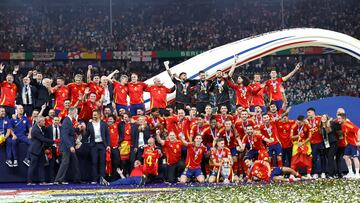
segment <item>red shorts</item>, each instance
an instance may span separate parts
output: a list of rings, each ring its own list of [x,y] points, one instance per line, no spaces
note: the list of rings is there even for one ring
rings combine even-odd
[[[148,166],[144,165],[143,172],[145,175],[153,175],[157,176],[158,174],[158,167],[157,165],[153,166]]]

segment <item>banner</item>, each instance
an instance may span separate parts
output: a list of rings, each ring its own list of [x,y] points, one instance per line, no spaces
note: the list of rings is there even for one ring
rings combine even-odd
[[[26,60],[43,61],[66,60],[96,60],[100,61],[121,60],[130,60],[136,62],[145,62],[150,61],[157,58],[161,59],[182,58],[190,58],[198,55],[206,51],[203,50],[175,50],[173,51],[113,51],[105,52],[107,51],[99,52],[84,51],[68,52],[4,52],[0,52],[0,60]],[[329,54],[333,53],[336,54],[341,52],[330,48],[316,47],[297,47],[299,48],[294,48],[278,51],[269,55],[310,55]]]
[[[55,52],[35,52],[33,53],[32,54],[32,60],[37,61],[51,61],[55,59]]]
[[[11,52],[10,55],[10,59],[13,60],[25,60],[25,52]]]

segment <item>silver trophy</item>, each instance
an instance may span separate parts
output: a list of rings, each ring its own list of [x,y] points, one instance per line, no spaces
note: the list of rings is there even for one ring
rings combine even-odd
[[[221,176],[222,176],[224,180],[223,182],[226,184],[230,183],[229,177],[231,172],[231,168],[230,161],[228,158],[223,158],[223,163],[221,167]]]

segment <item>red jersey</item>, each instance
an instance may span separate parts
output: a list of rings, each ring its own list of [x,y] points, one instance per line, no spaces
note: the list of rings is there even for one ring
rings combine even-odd
[[[270,167],[266,166],[264,161],[256,160],[253,165],[250,169],[248,178],[251,179],[254,177],[255,177],[260,181],[270,181],[270,169],[271,171]]]
[[[279,143],[278,138],[278,133],[276,125],[274,122],[270,122],[269,124],[264,124],[260,126],[260,130],[261,134],[270,139],[271,138],[275,139],[274,140],[273,142],[269,143],[267,143],[267,146],[271,146],[272,145],[277,144]]]
[[[151,130],[151,133],[154,134],[155,134],[157,128],[159,128],[161,126],[165,126],[165,119],[163,117],[159,117],[155,118],[155,117],[150,116],[146,118],[146,122],[147,122]]]
[[[0,83],[0,89],[1,93],[0,98],[0,105],[2,106],[15,107],[15,103],[17,91],[17,86],[13,83],[9,83],[6,81],[4,81]]]
[[[46,117],[45,118],[45,126],[48,127],[53,124],[53,118],[52,118],[48,116]]]
[[[210,124],[210,120],[212,116],[213,115],[204,115],[204,119],[203,119],[206,123]]]
[[[148,86],[145,90],[145,91],[150,93],[150,108],[166,108],[167,104],[167,94],[173,92],[172,90],[164,86]]]
[[[248,86],[251,93],[251,100],[250,105],[253,106],[263,106],[265,105],[264,98],[264,88],[262,88],[260,87],[261,83],[253,83]]]
[[[80,96],[83,95],[84,95],[86,86],[88,86],[84,83],[79,84],[73,83],[71,83],[67,85],[69,91],[69,95],[71,100],[71,106],[75,106],[76,102],[78,101]],[[82,107],[82,103],[81,101],[78,105],[78,108],[80,108]]]
[[[114,92],[114,102],[117,104],[123,105],[127,106],[128,104],[127,99],[128,91],[129,93],[128,87],[127,85],[123,85],[120,83],[116,81],[113,82]]]
[[[210,124],[203,124],[202,128],[201,126],[200,128],[198,124],[196,124],[192,126],[190,130],[190,134],[193,138],[197,135],[200,134],[203,138],[202,132],[203,134],[203,130],[207,128],[209,125]]]
[[[179,118],[178,121],[179,134],[182,134],[184,135],[186,141],[189,141],[190,139],[190,121],[186,116],[185,118],[181,120]],[[181,136],[183,135],[179,135]]]
[[[113,147],[118,147],[119,145],[119,131],[118,127],[119,121],[113,124],[108,126],[109,130],[110,142],[110,146]]]
[[[133,83],[134,82],[129,82],[127,86],[128,86],[128,92],[130,99],[130,104],[142,104],[144,103],[143,94],[144,90],[146,89],[148,85],[147,84],[143,82],[139,82]]]
[[[176,115],[174,115],[172,116],[166,117],[165,120],[167,132],[171,132],[171,131],[175,132],[175,133],[178,139],[178,137],[179,131],[177,123],[178,121],[178,119]]]
[[[178,141],[172,142],[168,140],[166,140],[163,146],[163,149],[165,153],[168,165],[170,165],[177,164],[181,158],[181,151],[182,145],[181,141]]]
[[[123,140],[126,141],[128,141],[130,146],[132,146],[132,142],[131,129],[131,123],[125,123],[124,132],[124,136]]]
[[[141,165],[137,167],[132,170],[130,174],[130,177],[141,177],[143,174],[143,167],[145,166]]]
[[[187,149],[186,164],[186,168],[192,169],[196,169],[201,168],[201,164],[202,158],[204,154],[206,151],[206,147],[203,146],[197,147],[193,144],[188,144]]]
[[[316,116],[313,120],[307,119],[309,122],[310,128],[311,126],[310,133],[310,143],[313,144],[318,144],[323,142],[323,138],[320,131],[321,122],[321,118],[320,116]]]
[[[283,82],[283,78],[281,77],[280,77],[275,80],[271,80],[271,79],[266,81],[265,86],[267,87],[267,91],[269,98],[269,99],[271,102],[276,101],[283,100],[283,96],[281,90],[280,91]]]
[[[159,150],[156,149],[150,146],[148,146],[144,148],[143,156],[144,160],[144,174],[149,175],[149,174],[154,175],[158,175],[158,160],[161,156]]]
[[[68,115],[68,109],[64,109],[58,114],[58,118],[59,117],[61,121]]]
[[[271,121],[275,121],[280,119],[282,114],[283,114],[284,110],[282,109],[278,110],[277,112],[273,113],[269,111],[268,114],[271,120]]]
[[[280,121],[276,122],[276,124],[278,131],[278,138],[282,146],[282,148],[291,148],[293,145],[291,135],[291,128],[295,123],[295,121],[294,120],[290,120],[286,122]]]
[[[238,146],[238,142],[237,139],[239,138],[236,132],[233,130],[232,129],[229,131],[226,130],[224,126],[223,128],[220,129],[218,133],[217,138],[223,138],[225,141],[225,146],[231,149],[234,148],[236,148]]]
[[[255,126],[255,121],[251,119],[247,119],[246,121],[241,120],[237,120],[235,123],[235,128],[237,131],[239,135],[240,139],[244,139],[243,138],[245,135],[246,127],[252,125],[250,126]]]
[[[346,144],[350,144],[356,146],[358,146],[357,141],[357,134],[359,130],[359,127],[358,127],[353,123],[349,121],[344,122],[346,123],[341,124],[341,128],[344,136],[345,138]]]
[[[221,163],[222,159],[225,158],[231,157],[231,152],[229,148],[226,147],[222,149],[217,149],[211,153],[210,158],[210,162],[213,163],[219,163],[217,164]],[[220,166],[215,166],[214,165],[213,170],[218,171],[219,167]]]
[[[215,138],[216,140],[219,130],[217,128],[213,129],[209,126],[205,127],[207,128],[204,128],[201,134],[202,134],[202,139],[203,139],[202,143],[206,146],[208,147],[212,147],[213,146],[213,142]]]
[[[217,122],[221,124],[221,125],[225,125],[224,124],[227,119],[230,119],[233,123],[233,116],[231,115],[227,115],[218,114],[214,115],[214,116]]]
[[[310,127],[308,125],[304,124],[303,126],[299,126],[296,124],[294,125],[293,125],[291,129],[292,133],[293,136],[297,136],[297,135],[299,136],[298,140],[295,140],[301,142],[306,140],[306,139],[310,137]]]
[[[198,121],[198,118],[196,117],[193,118],[189,117],[188,120],[189,118],[190,126],[190,130],[193,126],[197,125]]]
[[[55,101],[54,108],[56,110],[60,110],[60,111],[64,109],[64,102],[69,96],[69,91],[67,86],[60,86],[62,87],[57,87],[53,88],[53,93],[55,97]]]
[[[99,101],[104,94],[105,93],[104,88],[100,85],[99,85],[94,82],[90,82],[90,84],[89,82],[87,86],[89,87],[90,94],[91,93],[95,93],[96,95],[96,101]]]
[[[249,90],[250,88],[244,86],[239,84],[234,84],[231,80],[227,79],[226,82],[229,87],[235,90],[236,94],[236,106],[240,105],[245,109],[249,108],[250,104],[250,99],[251,95]]]
[[[265,136],[264,136],[260,134],[248,135],[247,133],[243,139],[243,144],[248,144],[250,148],[251,151],[251,149],[258,150],[265,150],[266,148],[263,142]]]
[[[88,100],[89,101],[84,102],[79,114],[79,119],[80,119],[87,122],[88,121],[92,118],[92,114],[93,110],[96,110],[98,108],[95,102],[94,103]]]

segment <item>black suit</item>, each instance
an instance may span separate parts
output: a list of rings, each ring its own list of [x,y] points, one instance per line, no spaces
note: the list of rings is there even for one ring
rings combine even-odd
[[[89,122],[87,125],[86,137],[88,137],[90,141],[89,146],[90,146],[92,165],[92,181],[96,182],[99,178],[100,177],[105,177],[105,167],[106,159],[105,161],[106,155],[106,147],[108,147],[110,142],[109,134],[109,130],[107,125],[104,121],[99,121],[100,123],[100,130],[101,140],[103,141],[96,141],[95,138],[95,133],[94,126],[93,122]]]
[[[143,148],[144,147],[139,146],[139,134],[140,136],[139,125],[137,124],[132,124],[131,131],[132,142],[133,146],[131,149],[131,163],[132,163],[136,160],[142,160]],[[144,144],[147,144],[148,139],[152,136],[150,134],[150,130],[149,126],[146,126],[144,130],[142,131],[143,133]]]
[[[56,182],[64,182],[65,180],[66,174],[68,169],[70,165],[74,168],[71,172],[74,174],[74,178],[73,176],[75,182],[79,182],[80,180],[80,176],[79,163],[75,151],[73,154],[70,150],[71,147],[74,147],[75,143],[75,138],[74,138],[76,130],[73,128],[73,124],[71,118],[67,117],[63,120],[60,135],[60,149],[62,153],[62,161],[60,165],[60,167],[55,179]]]
[[[52,145],[48,145],[47,147],[51,150],[52,155],[52,159],[49,160],[49,171],[48,169],[50,179],[53,181],[58,170],[60,165],[59,164],[59,159],[62,157],[58,157],[57,154],[57,147]],[[58,126],[57,135],[55,131],[55,135],[54,133],[54,125],[50,125],[46,130],[46,134],[49,139],[54,139],[52,140],[59,139],[60,139],[61,128],[62,127]]]
[[[25,112],[27,116],[31,116],[33,110],[35,106],[36,100],[36,99],[38,96],[38,92],[36,87],[32,85],[29,85],[31,96],[31,104],[25,104],[22,97],[23,93],[24,84],[18,82],[19,84],[18,89],[18,93],[16,99],[16,103],[19,104],[23,105],[24,109]],[[18,76],[16,80],[19,80]]]
[[[40,182],[44,182],[44,164],[45,160],[44,147],[45,143],[53,144],[53,140],[46,137],[44,131],[46,129],[41,129],[38,125],[34,125],[31,132],[31,144],[29,148],[30,157],[31,163],[30,161],[30,166],[28,170],[28,182],[32,182],[33,181],[33,177],[36,170],[39,172],[39,180]]]
[[[48,90],[45,86],[38,82],[34,79],[31,79],[31,83],[30,84],[36,88],[37,88],[37,97],[34,103],[34,108],[38,109],[42,109],[41,108],[42,105],[51,101],[50,98],[50,94]]]

